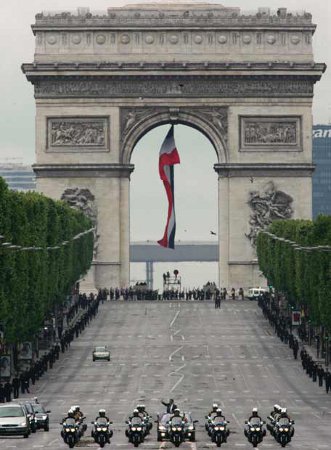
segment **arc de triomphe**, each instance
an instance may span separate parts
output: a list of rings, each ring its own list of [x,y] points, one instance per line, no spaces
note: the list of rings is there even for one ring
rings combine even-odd
[[[272,220],[286,218],[311,218],[312,134],[312,104],[314,83],[320,79],[326,66],[313,62],[312,39],[315,29],[310,13],[292,14],[282,7],[275,14],[261,7],[255,15],[243,15],[239,8],[229,8],[213,4],[145,4],[108,9],[103,15],[94,15],[86,8],[79,8],[76,13],[38,14],[32,28],[36,38],[34,63],[23,65],[23,71],[34,86],[36,105],[36,172],[38,190],[57,199],[63,198],[86,211],[97,225],[94,269],[95,287],[129,285],[129,194],[130,174],[135,167],[129,162],[136,143],[149,130],[161,124],[180,123],[196,128],[206,135],[215,149],[215,169],[218,175],[219,195],[219,266],[221,286],[243,285],[248,286],[259,283],[254,245],[257,232]]]

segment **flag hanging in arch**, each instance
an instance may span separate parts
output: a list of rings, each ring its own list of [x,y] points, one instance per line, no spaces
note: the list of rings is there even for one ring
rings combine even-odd
[[[168,201],[168,212],[166,225],[163,238],[157,242],[158,244],[166,248],[175,248],[175,241],[176,223],[175,212],[174,189],[174,165],[180,163],[180,158],[176,146],[174,138],[174,126],[172,125],[161,147],[159,155],[159,171],[160,177],[164,184]]]

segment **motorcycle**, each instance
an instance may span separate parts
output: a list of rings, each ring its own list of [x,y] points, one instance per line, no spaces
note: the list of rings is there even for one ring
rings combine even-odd
[[[266,434],[266,430],[262,426],[266,424],[262,420],[261,422],[259,418],[252,418],[251,421],[244,421],[247,426],[244,431],[245,435],[250,443],[255,447],[263,441],[263,438]]]
[[[81,433],[79,428],[79,424],[72,418],[67,418],[62,424],[61,422],[62,428],[61,435],[64,441],[69,447],[69,448],[73,448],[75,445],[79,440],[81,436]]]
[[[152,417],[147,415],[148,414],[144,414],[143,422],[145,430],[145,437],[150,434],[151,428],[152,430],[153,425],[151,421]]]
[[[128,425],[128,429],[126,431],[126,435],[128,438],[129,442],[133,444],[136,448],[137,447],[142,443],[144,442],[145,432],[146,432],[144,423],[143,422],[140,417],[134,417],[129,421],[125,421]]]
[[[227,438],[229,435],[229,431],[227,427],[228,421],[224,420],[224,418],[222,417],[218,417],[216,416],[212,421],[209,428],[210,432],[211,441],[215,443],[217,447],[221,447],[222,443],[226,443],[227,442]]]
[[[184,423],[182,418],[180,417],[173,417],[169,423],[169,430],[168,428],[169,437],[170,441],[176,446],[174,447],[179,447],[181,443],[185,441],[185,423]]]
[[[100,417],[99,417],[96,422],[91,422],[92,425],[94,425],[94,430],[92,430],[92,438],[93,436],[95,442],[102,448],[104,447],[106,443],[110,443],[110,439],[113,435],[113,431],[109,428],[111,423],[113,422],[108,422],[106,418]]]
[[[285,447],[291,440],[294,434],[294,430],[293,426],[295,421],[291,421],[286,418],[280,418],[275,424],[273,432],[273,435],[276,441],[283,447]]]

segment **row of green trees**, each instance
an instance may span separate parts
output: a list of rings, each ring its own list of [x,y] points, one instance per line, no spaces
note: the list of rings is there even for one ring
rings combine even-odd
[[[4,180],[0,178],[0,253],[0,321],[5,333],[5,339],[7,343],[16,343],[31,339],[41,327],[46,316],[58,305],[62,305],[75,282],[89,269],[93,255],[93,233],[85,234],[78,239],[72,240],[74,236],[88,230],[92,227],[91,221],[81,212],[71,208],[64,202],[56,201],[34,192],[23,193],[9,190]],[[5,241],[21,247],[39,247],[26,250],[18,248],[14,249],[2,245]],[[46,247],[59,247],[51,250]],[[67,241],[66,246],[61,244]]]
[[[309,317],[313,324],[325,326],[331,333],[331,251],[327,247],[331,245],[331,216],[320,215],[315,221],[303,220],[293,220],[275,221],[269,226],[267,231],[275,236],[263,232],[259,233],[257,241],[257,251],[260,269],[271,284],[279,291],[284,292],[291,305],[305,306],[308,311]]]

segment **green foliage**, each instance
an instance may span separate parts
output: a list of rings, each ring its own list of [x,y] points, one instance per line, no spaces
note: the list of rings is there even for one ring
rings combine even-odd
[[[303,305],[308,309],[310,318],[314,324],[324,326],[331,332],[331,252],[326,252],[321,249],[308,250],[296,249],[287,242],[277,240],[266,234],[260,233],[257,240],[257,251],[260,268],[264,275],[277,290],[284,292],[292,305]],[[295,242],[298,246],[305,247],[331,246],[331,216],[320,215],[315,221],[303,220],[292,220],[276,221],[269,226],[267,231],[279,237]]]
[[[93,233],[87,234],[76,240],[71,240],[74,236],[91,228],[91,221],[81,212],[70,208],[65,202],[55,201],[44,196],[33,192],[25,193],[15,192],[8,189],[4,181],[0,177],[0,235],[4,236],[5,241],[18,245],[28,247],[43,247],[40,251],[28,250],[14,250],[0,246],[0,320],[5,330],[5,338],[8,343],[16,343],[31,339],[38,331],[48,313],[57,305],[62,305],[74,283],[87,272],[91,264],[93,253]],[[47,247],[56,246],[64,241],[68,241],[67,245],[48,251]]]

